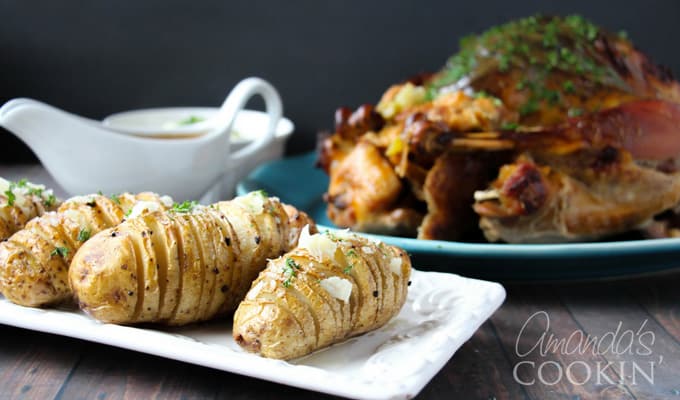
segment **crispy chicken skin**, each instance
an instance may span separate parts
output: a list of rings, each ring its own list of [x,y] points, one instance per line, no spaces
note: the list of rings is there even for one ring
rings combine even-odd
[[[656,214],[675,207],[680,203],[680,174],[677,170],[678,141],[672,138],[677,134],[674,121],[680,116],[680,105],[655,100],[633,102],[570,122],[550,131],[527,133],[512,133],[514,144],[524,152],[514,163],[503,166],[489,190],[478,192],[474,209],[481,217],[481,226],[489,240],[500,240],[511,242],[568,241],[594,239],[647,226]]]
[[[497,180],[493,182],[485,200],[476,202],[473,209],[482,217],[480,223],[488,239],[519,243],[585,240],[628,231],[646,224],[661,210],[671,208],[680,202],[680,173],[669,174],[637,165],[627,153],[608,148],[599,153],[581,152],[567,156],[531,159],[528,154],[523,155],[513,164],[503,166]],[[592,168],[580,168],[587,164]]]
[[[347,226],[353,226],[357,230],[373,232],[396,232],[408,234],[413,234],[422,220],[422,215],[413,210],[395,205],[404,189],[404,185],[395,172],[392,166],[376,146],[367,141],[360,141],[347,156],[335,166],[327,196],[327,200],[329,204],[328,214],[337,223]]]
[[[489,240],[531,242],[588,240],[646,226],[654,216],[678,205],[676,172],[680,149],[680,85],[666,68],[654,64],[621,34],[609,33],[578,16],[556,17],[535,16],[517,20],[461,40],[460,49],[438,73],[420,76],[389,88],[375,107],[363,105],[354,112],[342,107],[336,114],[335,132],[320,142],[319,164],[330,176],[328,216],[338,225],[364,231],[415,236],[424,239],[465,240],[481,228]],[[521,210],[523,198],[497,192],[514,176],[526,185],[519,196],[528,196],[537,204]],[[657,190],[657,199],[639,191]]]

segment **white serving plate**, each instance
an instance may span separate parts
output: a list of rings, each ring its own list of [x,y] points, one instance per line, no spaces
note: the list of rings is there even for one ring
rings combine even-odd
[[[397,317],[382,328],[290,362],[267,359],[244,352],[232,339],[230,321],[224,321],[163,330],[145,329],[98,323],[79,311],[67,309],[42,310],[17,306],[0,297],[0,323],[33,330],[63,335],[119,347],[325,393],[360,399],[409,399],[415,397],[418,393],[501,304],[505,297],[505,291],[500,284],[467,278],[452,274],[414,271],[407,302]]]

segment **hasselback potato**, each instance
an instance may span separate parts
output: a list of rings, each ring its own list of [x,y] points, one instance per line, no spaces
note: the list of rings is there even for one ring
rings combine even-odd
[[[261,272],[235,313],[233,332],[234,339],[245,349],[269,358],[286,359],[296,358],[345,339],[381,327],[397,314],[405,302],[411,269],[410,260],[406,252],[399,248],[370,240],[348,232],[340,232],[311,235],[303,231],[297,248],[286,254],[269,262],[266,269]]]
[[[84,245],[76,255],[70,271],[70,282],[81,308],[96,319],[105,322],[124,324],[151,322],[178,325],[207,320],[234,310],[247,291],[251,282],[264,267],[267,259],[276,257],[295,246],[301,227],[311,222],[306,215],[258,191],[245,196],[207,206],[190,206],[185,209],[151,213],[122,223],[118,227],[101,232]]]
[[[49,212],[32,220],[21,230],[12,235],[8,240],[0,244],[0,290],[5,297],[16,304],[34,307],[44,306],[57,303],[71,298],[72,293],[68,284],[68,269],[75,253],[91,236],[105,229],[118,225],[126,216],[131,217],[149,210],[164,209],[172,206],[172,199],[166,196],[162,197],[152,193],[142,193],[135,195],[125,194],[109,197],[97,194],[74,197],[64,202],[56,212]]]
[[[42,185],[38,185],[28,182],[23,179],[17,182],[13,182],[0,178],[0,241],[5,240],[17,231],[23,228],[28,221],[49,211],[55,210],[59,205],[58,201],[51,190],[47,189]]]

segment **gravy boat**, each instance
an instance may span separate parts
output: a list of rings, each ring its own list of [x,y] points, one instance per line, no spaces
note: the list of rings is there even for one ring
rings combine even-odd
[[[233,188],[223,188],[223,183],[231,180],[225,179],[232,169],[258,155],[273,140],[277,125],[282,115],[282,104],[277,91],[267,82],[258,78],[246,78],[234,87],[213,119],[209,129],[196,135],[157,138],[152,135],[136,135],[118,131],[97,121],[75,115],[36,100],[22,98],[10,100],[0,108],[0,125],[18,137],[30,147],[59,185],[73,196],[97,192],[110,193],[150,191],[170,195],[177,201],[198,199],[211,189],[212,197],[203,201],[214,201],[225,194],[230,195]],[[232,126],[238,113],[252,95],[260,95],[264,100],[269,120],[267,132],[240,149],[230,152]]]

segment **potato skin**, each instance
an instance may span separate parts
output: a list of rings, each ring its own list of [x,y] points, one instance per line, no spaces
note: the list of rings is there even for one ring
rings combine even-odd
[[[100,299],[93,312],[110,314],[112,319],[121,319],[130,318],[134,312],[139,296],[137,281],[138,266],[134,255],[135,250],[131,241],[107,241],[105,235],[113,234],[113,229],[107,229],[89,240],[84,246],[94,249],[85,253],[78,253],[76,268],[71,268],[69,275],[70,283],[74,291],[87,298],[94,297]],[[116,269],[107,267],[115,264]],[[85,295],[83,292],[85,287],[88,291]]]
[[[290,233],[299,232],[301,222],[314,224],[306,215],[291,207],[286,207],[276,198],[268,198],[258,192],[230,201],[220,202],[207,207],[199,206],[188,212],[157,212],[127,221],[114,228],[103,231],[86,243],[75,256],[69,274],[70,282],[80,307],[94,318],[106,323],[131,324],[148,322],[172,325],[182,325],[214,318],[234,310],[259,272],[265,267],[267,259],[276,257],[295,246],[298,238]]]
[[[411,269],[410,259],[403,249],[381,243],[375,243],[359,236],[342,232],[342,236],[331,233],[323,234],[337,246],[331,255],[318,253],[302,245],[270,262],[253,283],[250,290],[235,312],[233,334],[235,341],[245,349],[269,358],[284,359],[296,358],[345,339],[381,327],[397,314],[405,302]],[[330,278],[341,279],[350,283],[352,288],[347,301],[330,292],[323,284]]]
[[[105,229],[119,224],[125,217],[126,213],[140,201],[156,203],[162,209],[170,205],[167,200],[162,200],[158,195],[144,192],[136,195],[122,194],[114,199],[101,195],[78,196],[65,201],[56,212],[49,212],[30,221],[25,228],[17,232],[4,242],[0,243],[0,290],[7,299],[22,306],[39,307],[51,305],[71,299],[72,293],[68,281],[68,271],[70,263],[79,247],[93,235]]]

